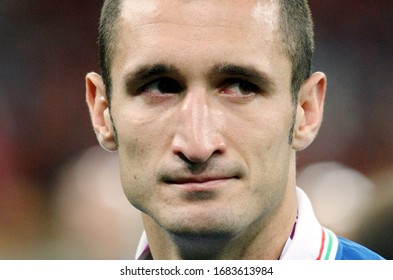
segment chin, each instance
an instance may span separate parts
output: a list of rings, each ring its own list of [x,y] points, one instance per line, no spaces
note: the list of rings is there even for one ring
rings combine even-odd
[[[173,231],[169,232],[172,239],[177,246],[179,252],[182,259],[201,259],[199,260],[208,259],[215,259],[219,256],[222,251],[234,236],[232,232],[215,229],[205,230],[195,230],[195,229],[191,231],[187,230],[183,230]]]
[[[193,238],[194,237],[208,238],[218,236],[231,236],[235,234],[239,231],[240,224],[233,215],[217,211],[217,209],[210,209],[205,208],[195,212],[196,209],[191,209],[194,211],[181,210],[176,216],[171,214],[171,217],[163,217],[159,223],[159,224],[171,234],[180,236]]]

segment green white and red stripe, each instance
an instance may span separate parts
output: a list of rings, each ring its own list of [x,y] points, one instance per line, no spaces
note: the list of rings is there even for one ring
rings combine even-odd
[[[335,258],[338,244],[338,240],[335,234],[330,230],[322,227],[322,231],[321,246],[319,252],[319,254],[316,260],[334,260]]]
[[[282,260],[334,260],[336,257],[338,246],[338,240],[336,235],[330,230],[321,226],[316,217],[312,208],[311,202],[303,190],[297,187],[296,191],[298,206],[298,218],[296,224],[296,228],[292,238],[288,238],[282,254],[280,258]]]

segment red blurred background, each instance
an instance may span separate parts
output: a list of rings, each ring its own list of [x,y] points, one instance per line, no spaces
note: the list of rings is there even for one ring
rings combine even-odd
[[[117,166],[114,154],[109,155],[96,148],[97,143],[90,122],[84,98],[84,76],[91,70],[98,71],[97,30],[101,1],[0,0],[0,249],[0,258],[32,259],[51,258],[132,258],[136,240],[142,228],[136,211],[126,203],[117,180]],[[314,69],[325,72],[329,79],[324,121],[319,136],[309,148],[298,155],[299,173],[315,163],[334,162],[356,172],[372,183],[376,194],[370,206],[359,206],[365,213],[355,231],[342,234],[380,250],[375,240],[388,242],[393,236],[393,231],[382,218],[393,216],[392,174],[393,170],[393,124],[391,116],[393,109],[393,0],[335,0],[323,1],[311,0],[310,4],[313,12],[316,30],[316,48]],[[384,227],[381,235],[371,234],[371,229]],[[97,169],[108,175],[97,181]],[[374,214],[381,218],[377,225]],[[370,219],[375,222],[371,227]]]

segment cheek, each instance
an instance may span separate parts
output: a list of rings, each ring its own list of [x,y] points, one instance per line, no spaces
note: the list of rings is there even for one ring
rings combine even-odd
[[[259,157],[265,158],[269,156],[270,153],[276,154],[283,148],[289,148],[289,144],[288,141],[293,120],[292,113],[277,113],[283,110],[282,109],[278,110],[270,109],[261,110],[260,108],[254,108],[246,112],[241,112],[234,115],[228,123],[229,129],[227,131],[230,136],[231,145],[237,145],[242,154],[250,153]],[[250,111],[253,112],[264,111],[257,114],[251,114]]]
[[[133,137],[127,138],[126,140],[123,138],[124,134],[120,134],[119,141],[119,148],[118,150],[120,163],[121,167],[127,168],[129,172],[137,170],[139,166],[145,165],[144,159],[146,158],[146,154],[149,150],[148,143],[142,139],[137,138]]]
[[[134,206],[138,208],[140,203],[148,198],[148,190],[152,183],[155,177],[154,172],[155,169],[154,162],[149,160],[153,151],[153,145],[152,140],[156,137],[150,136],[143,130],[132,126],[128,126],[129,129],[126,129],[118,127],[118,140],[119,144],[118,149],[121,181],[125,195]]]
[[[156,173],[157,167],[167,151],[168,137],[166,122],[163,122],[163,116],[157,113],[155,118],[146,112],[135,110],[130,106],[126,106],[128,109],[113,117],[118,135],[118,148],[120,167],[120,176],[124,192],[131,203],[140,210],[142,205],[148,205],[148,200],[152,199],[153,188],[156,186]]]
[[[148,162],[147,159],[150,159],[159,148],[161,141],[161,136],[164,128],[159,120],[140,110],[136,110],[135,106],[126,102],[120,108],[119,113],[114,118],[115,125],[117,132],[119,148],[118,149],[121,166],[128,169],[131,173],[145,169],[148,170],[147,166]]]
[[[131,202],[131,197],[135,197],[135,195],[138,191],[139,185],[143,185],[145,182],[140,182],[142,178],[142,180],[151,177],[144,176],[143,171],[147,164],[145,160],[146,151],[146,147],[144,145],[140,145],[141,142],[137,139],[131,139],[126,142],[122,139],[121,135],[119,139],[119,153],[120,175],[123,188],[126,195]]]
[[[280,110],[274,110],[267,109],[260,111],[261,113],[250,116],[246,114],[237,114],[243,118],[232,121],[239,124],[234,130],[230,131],[232,141],[232,145],[245,160],[249,170],[252,180],[262,180],[269,184],[273,184],[278,181],[281,177],[286,178],[288,174],[288,164],[291,153],[291,147],[288,142],[289,137],[292,124],[292,116],[291,109],[289,113],[285,113],[281,108],[281,114],[279,114]]]

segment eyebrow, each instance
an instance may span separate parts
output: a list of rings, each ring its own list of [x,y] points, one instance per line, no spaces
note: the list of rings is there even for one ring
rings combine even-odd
[[[160,63],[156,64],[139,66],[135,71],[129,73],[125,76],[125,80],[146,80],[152,77],[157,76],[168,75],[173,74],[177,74],[180,72],[179,71],[175,66],[163,63]]]
[[[208,77],[214,77],[218,74],[229,76],[233,76],[248,79],[261,85],[267,90],[272,90],[275,86],[273,79],[266,73],[257,69],[251,65],[245,66],[228,63],[221,63],[213,66],[207,74]],[[124,80],[128,88],[132,87],[132,83],[141,82],[160,76],[172,75],[180,76],[180,70],[175,66],[171,64],[163,63],[158,63],[156,64],[151,64],[139,66],[135,71],[130,72],[125,75]]]
[[[253,66],[243,66],[227,63],[223,63],[225,64],[220,64],[213,67],[209,74],[210,75],[214,75],[218,73],[223,74],[230,76],[242,77],[257,82],[262,85],[267,89],[273,89],[275,86],[274,80],[266,73],[257,69]]]

